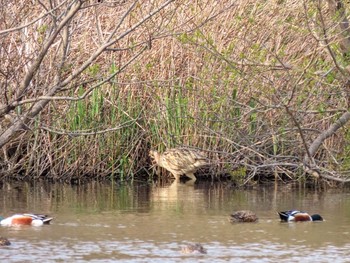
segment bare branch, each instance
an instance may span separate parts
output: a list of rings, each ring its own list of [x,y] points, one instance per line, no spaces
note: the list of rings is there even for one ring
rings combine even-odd
[[[84,99],[91,94],[92,91],[104,84],[108,82],[112,79],[117,75],[119,74],[133,62],[149,47],[146,46],[142,49],[125,63],[124,65],[115,72],[103,80],[92,86],[88,89],[81,95],[77,97],[63,96],[41,96],[36,98],[23,100],[17,103],[13,103],[14,106],[22,105],[35,102],[42,100],[55,101],[53,100],[59,101],[57,100],[74,101],[78,101]]]
[[[309,152],[309,155],[304,156],[304,163],[308,164],[312,160],[312,156],[316,153],[319,148],[326,139],[334,135],[338,129],[342,128],[350,119],[350,112],[345,112],[339,119],[326,130],[321,133],[311,144],[308,148]]]
[[[35,100],[36,101],[29,112],[24,116],[17,118],[13,125],[3,132],[0,136],[0,147],[6,144],[14,134],[25,130],[26,124],[36,116],[40,112],[44,109],[47,104],[51,101],[52,97],[64,87],[70,83],[79,75],[103,52],[109,47],[135,30],[174,1],[175,0],[170,0],[165,2],[146,16],[141,19],[134,25],[116,37],[114,37],[114,33],[116,33],[118,26],[104,44],[99,47],[79,68],[74,71],[64,80],[55,83],[40,101]],[[0,110],[0,116],[12,109],[17,105],[24,95],[27,88],[35,73],[38,69],[48,50],[56,37],[73,16],[78,12],[82,4],[80,0],[79,2],[74,4],[42,48],[41,51],[30,68],[23,81],[19,92],[16,101],[12,102],[9,106]],[[94,88],[90,88],[85,94],[86,96],[98,85],[94,85]],[[128,62],[130,63],[143,52],[140,52]],[[130,12],[134,5],[132,5],[125,14],[125,16]],[[126,63],[123,68],[128,65]],[[107,81],[106,79],[103,83]]]
[[[135,30],[139,27],[146,21],[173,2],[176,0],[169,0],[148,15],[141,19],[140,21],[118,36],[114,38],[114,34],[111,34],[110,38],[93,53],[84,63],[67,78],[61,82],[60,86],[63,87],[67,85],[82,72],[103,52],[109,47]],[[130,12],[130,8],[127,12],[128,13]],[[114,33],[116,33],[117,28],[116,28]]]
[[[42,15],[32,21],[29,22],[23,25],[17,27],[11,28],[5,30],[1,30],[0,32],[0,36],[3,35],[13,32],[17,31],[30,26],[31,25],[32,25],[43,18],[52,13],[56,10],[57,10],[67,2],[69,1],[67,0],[66,0],[62,2],[54,8],[48,11]]]

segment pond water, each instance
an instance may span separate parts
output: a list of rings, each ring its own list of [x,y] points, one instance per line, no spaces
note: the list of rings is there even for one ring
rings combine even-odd
[[[4,183],[0,185],[0,207],[2,216],[8,216],[20,212],[46,213],[54,217],[52,224],[39,227],[26,226],[18,227],[0,227],[0,236],[5,236],[12,242],[11,246],[0,248],[0,262],[31,262],[41,260],[45,262],[211,262],[270,262],[285,261],[350,262],[350,193],[348,189],[337,190],[331,189],[322,191],[276,185],[258,187],[252,190],[234,189],[221,183],[210,183],[198,182],[194,185],[178,184],[161,185],[144,183],[120,185],[94,182],[78,186],[42,183],[33,184],[23,183]],[[280,223],[276,210],[298,209],[320,214],[325,218],[325,222]],[[255,223],[232,224],[227,220],[231,211],[249,209],[257,213],[259,221]],[[181,248],[187,244],[200,242],[207,250],[208,254],[181,254]]]

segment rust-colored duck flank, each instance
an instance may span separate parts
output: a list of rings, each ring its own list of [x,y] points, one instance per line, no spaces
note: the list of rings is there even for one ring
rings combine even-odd
[[[179,180],[181,175],[185,175],[190,178],[194,181],[196,180],[194,173],[200,168],[208,164],[208,160],[206,156],[198,151],[193,149],[183,148],[174,148],[167,150],[161,154],[156,151],[150,150],[150,156],[158,166],[162,167],[172,173],[176,180]]]

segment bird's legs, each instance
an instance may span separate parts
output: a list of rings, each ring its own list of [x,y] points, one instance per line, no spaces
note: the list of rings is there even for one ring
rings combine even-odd
[[[175,181],[179,182],[180,180],[180,176],[181,175],[175,174],[172,173],[175,178]]]

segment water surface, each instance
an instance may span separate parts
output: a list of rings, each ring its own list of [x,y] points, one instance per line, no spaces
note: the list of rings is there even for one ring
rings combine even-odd
[[[23,226],[19,227],[0,227],[0,235],[8,238],[13,244],[8,247],[0,247],[0,260],[10,262],[29,262],[40,260],[47,262],[196,262],[263,262],[290,261],[347,262],[350,257],[350,191],[346,189],[340,190],[331,189],[322,191],[286,186],[270,186],[258,187],[251,190],[235,189],[219,183],[198,183],[194,185],[176,184],[161,185],[135,184],[130,185],[104,184],[95,182],[78,186],[41,183],[34,184],[22,183],[3,183],[0,189],[0,201],[1,215],[6,216],[19,212],[34,212],[51,214],[54,218],[51,225],[40,227]],[[319,213],[327,220],[323,222],[280,223],[276,210],[300,209],[313,213]],[[228,215],[234,210],[249,209],[255,211],[259,217],[259,223],[231,224],[228,220]],[[181,247],[191,242],[199,242],[207,249],[208,255],[181,255]]]

